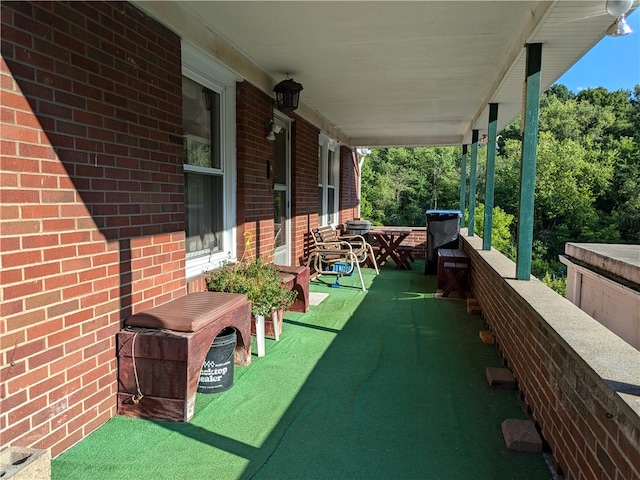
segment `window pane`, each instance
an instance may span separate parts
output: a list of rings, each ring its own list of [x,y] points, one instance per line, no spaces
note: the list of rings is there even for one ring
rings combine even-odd
[[[330,150],[328,153],[328,185],[336,186],[337,182],[338,176],[338,171],[335,152]]]
[[[275,248],[285,245],[286,235],[285,228],[286,214],[285,216],[286,208],[286,191],[274,191],[274,221],[275,243]]]
[[[327,194],[328,198],[327,202],[328,204],[327,208],[328,220],[329,223],[335,223],[335,189],[329,185]]]
[[[323,171],[322,166],[322,146],[318,146],[318,184],[321,185],[323,184],[322,171]]]
[[[324,215],[325,213],[323,210],[323,187],[318,187],[318,212],[320,216]]]
[[[185,136],[184,146],[185,160],[187,164],[218,169],[221,168],[220,123],[220,95],[202,86],[193,80],[183,77],[183,124]]]
[[[286,175],[287,171],[286,167],[287,155],[287,134],[285,128],[275,135],[277,137],[274,143],[275,183],[283,185],[287,185],[287,177]]]
[[[191,173],[185,173],[185,221],[187,258],[191,258],[206,255],[220,251],[224,248],[222,243],[223,235],[222,209],[223,201],[223,188],[222,176],[214,175],[203,175]]]

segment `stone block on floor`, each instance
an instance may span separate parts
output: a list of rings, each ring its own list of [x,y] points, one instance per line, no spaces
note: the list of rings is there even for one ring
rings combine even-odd
[[[481,314],[481,309],[476,298],[467,298],[467,311],[468,313],[473,315],[477,315]]]
[[[506,368],[486,367],[486,376],[490,386],[496,388],[514,390],[516,387],[516,382],[514,377],[510,370]]]
[[[21,480],[46,480],[51,478],[51,457],[48,450],[17,447],[8,447],[0,452],[0,476],[2,479]]]
[[[528,420],[514,419],[506,419],[501,425],[503,435],[507,448],[518,451],[537,453],[542,451],[542,441],[533,421]]]
[[[487,330],[482,330],[484,331],[480,331],[479,336],[483,343],[488,344],[494,344],[495,342],[495,338],[491,331]]]

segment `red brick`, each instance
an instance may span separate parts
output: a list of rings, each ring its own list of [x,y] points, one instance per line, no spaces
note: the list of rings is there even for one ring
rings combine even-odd
[[[43,205],[31,206],[28,205],[20,207],[21,216],[25,219],[34,219],[58,217],[59,213],[59,207],[54,205]]]
[[[40,280],[30,280],[11,286],[7,286],[3,288],[3,294],[6,299],[9,300],[32,295],[39,293],[43,291],[43,282]]]
[[[54,231],[61,232],[68,230],[72,230],[76,228],[76,221],[73,219],[61,219],[60,218],[53,220],[48,220],[46,219],[42,220],[42,230],[52,232]]]
[[[0,351],[8,348],[12,348],[16,346],[25,342],[26,334],[24,330],[14,332],[4,333],[0,336]]]
[[[48,306],[61,300],[61,292],[57,291],[48,291],[39,295],[32,295],[25,299],[25,308],[29,310],[45,306]]]
[[[63,299],[65,300],[70,297],[67,295],[69,288],[73,288],[76,284],[78,277],[78,273],[69,273],[65,274],[59,274],[53,277],[47,278],[44,281],[45,289],[50,291],[51,290],[63,289]]]
[[[10,396],[4,396],[4,392],[2,391],[3,396],[2,401],[2,412],[4,413],[9,412],[15,408],[25,404],[28,402],[27,397],[26,390],[22,390]],[[3,370],[3,379],[5,374]]]
[[[76,247],[73,245],[66,245],[53,248],[48,248],[43,251],[44,259],[45,262],[49,262],[53,260],[58,260],[66,258],[72,258],[76,256]]]
[[[6,299],[0,305],[0,317],[5,318],[20,312],[24,310],[24,299],[16,300],[10,300],[5,292],[2,296]]]
[[[65,329],[53,334],[49,335],[47,338],[48,347],[52,347],[61,344],[63,344],[73,339],[77,338],[80,333],[80,327],[76,326],[72,327],[67,326],[65,320]],[[69,355],[71,352],[66,351],[64,355]]]
[[[47,190],[42,191],[42,203],[70,203],[75,201],[76,193],[73,191],[69,191],[59,190],[55,191]]]
[[[15,203],[19,204],[30,203],[38,203],[40,199],[39,191],[33,190],[23,190],[25,189],[18,190],[4,189],[1,194],[3,203],[8,203],[6,204]]]
[[[46,159],[51,159],[55,158],[55,152],[52,147],[44,145],[37,145],[25,143],[21,143],[18,145],[19,155],[23,158]]]
[[[108,365],[99,365],[98,367],[87,372],[81,377],[82,385],[87,385],[97,381],[101,378],[111,373],[111,370]]]
[[[75,299],[66,302],[50,306],[47,310],[47,314],[48,318],[53,318],[64,315],[68,313],[79,309],[79,301]]]
[[[11,187],[18,187],[18,175],[14,173],[3,172],[0,176],[0,186],[4,188]],[[7,142],[3,140],[0,140],[0,154],[5,155],[15,155],[15,143],[11,142]],[[0,198],[2,197],[2,193],[0,191]]]
[[[6,319],[6,324],[9,331],[27,327],[42,321],[45,319],[45,312],[42,308],[41,310],[36,310],[28,311]]]
[[[60,217],[64,218],[73,217],[77,217],[90,216],[90,213],[85,205],[68,205],[64,204],[60,206]]]
[[[32,249],[43,248],[58,245],[60,241],[58,234],[41,234],[39,235],[29,236],[25,236],[22,238],[23,248],[28,249]]]
[[[31,430],[30,418],[27,418],[19,422],[13,424],[3,431],[3,443],[8,442],[13,439],[16,439],[21,437]]]
[[[60,234],[60,243],[66,245],[73,244],[77,244],[78,254],[80,255],[84,255],[88,252],[83,251],[84,245],[78,245],[80,244],[84,244],[91,241],[91,232],[87,231],[74,231],[72,232],[66,232]]]
[[[33,399],[14,410],[9,412],[8,417],[9,424],[16,423],[22,419],[28,417],[35,412],[46,407],[47,403],[47,399],[44,397]]]
[[[29,394],[30,398],[35,398],[39,396],[47,393],[54,388],[64,382],[65,378],[64,372],[52,377],[48,377],[45,381],[38,384],[34,385],[29,388]],[[60,352],[62,350],[60,347]]]
[[[111,349],[112,345],[112,341],[110,337],[97,342],[93,343],[86,347],[83,351],[84,358],[87,359],[94,357],[103,352]]]
[[[85,310],[82,310],[72,314],[65,317],[65,327],[69,327],[81,323],[90,319],[94,314],[88,309]]]
[[[82,351],[77,351],[70,355],[65,355],[54,361],[49,366],[51,376],[61,372],[66,372],[68,369],[73,367],[77,364],[82,361]],[[71,392],[74,388],[69,387],[68,384],[64,384],[59,388],[63,389],[61,391],[53,390],[49,392],[49,396],[59,395],[56,399],[59,398],[63,391],[66,391],[65,395]]]
[[[23,251],[15,253],[4,253],[1,255],[3,268],[7,268],[19,266],[23,266],[36,263],[40,263],[42,260],[42,256],[41,252],[37,250],[31,251]]]
[[[69,422],[73,418],[82,413],[82,405],[77,405],[70,408],[63,410],[58,410],[58,412],[63,412],[56,416],[51,419],[51,428],[55,430],[63,426]]]
[[[23,281],[25,277],[23,274],[24,270],[20,268],[16,268],[9,270],[4,269],[1,275],[2,279],[2,282],[6,285]]]
[[[6,382],[8,391],[10,395],[22,390],[47,378],[48,374],[47,367],[42,367],[36,370],[30,371],[18,377],[12,377]]]
[[[74,340],[65,343],[65,354],[69,354],[78,350],[83,350],[93,345],[94,343],[94,338],[91,334],[86,336],[82,336]]]
[[[64,435],[60,438],[56,436],[53,442],[51,438],[46,438],[35,444],[35,448],[47,448],[51,444],[51,456],[55,457],[62,453],[83,439],[83,433],[81,429],[77,430]],[[64,432],[65,428],[60,428],[59,431]]]
[[[45,337],[51,333],[59,331],[62,327],[62,319],[53,319],[30,327],[26,329],[27,340],[31,341],[36,339]]]

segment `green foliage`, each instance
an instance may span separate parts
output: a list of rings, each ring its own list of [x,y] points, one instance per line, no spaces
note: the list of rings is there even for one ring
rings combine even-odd
[[[640,85],[636,85],[633,92],[622,90],[610,92],[603,88],[586,89],[576,95],[562,85],[554,85],[541,97],[536,173],[532,262],[532,273],[557,291],[562,291],[564,268],[558,260],[567,242],[640,243]],[[362,189],[362,215],[375,224],[416,226],[424,224],[424,211],[429,208],[459,209],[460,151],[458,147],[435,147],[431,148],[396,148],[374,149],[372,155],[364,162]],[[514,260],[519,198],[521,143],[520,118],[500,132],[495,181],[492,245]],[[480,148],[478,154],[476,211],[474,228],[482,236],[486,148]]]
[[[559,294],[564,297],[566,297],[566,289],[567,281],[566,276],[557,276],[552,274],[547,271],[541,279],[542,282]]]
[[[459,161],[461,150],[457,147],[437,147],[431,148],[419,147],[417,148],[388,148],[374,149],[363,165],[362,174],[362,197],[361,214],[375,225],[405,225],[416,226],[425,224],[425,210],[430,209],[458,209],[460,180]]]
[[[505,212],[499,206],[494,206],[493,213],[491,235],[491,246],[515,262],[516,253],[515,244],[512,235],[511,230],[514,218],[514,216]],[[474,228],[476,233],[482,237],[484,230],[484,217],[485,205],[481,203],[476,205],[474,216]],[[468,211],[465,211],[465,220],[468,224]]]
[[[221,292],[245,294],[252,304],[252,315],[270,316],[273,311],[288,308],[294,302],[297,292],[290,290],[281,280],[275,265],[265,262],[261,258],[254,260],[249,260],[223,266],[219,269],[208,273],[207,278],[208,290]]]

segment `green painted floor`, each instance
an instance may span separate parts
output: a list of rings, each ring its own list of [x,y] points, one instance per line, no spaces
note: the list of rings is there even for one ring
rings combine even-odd
[[[505,418],[525,418],[512,391],[490,389],[485,378],[485,366],[501,366],[493,347],[482,343],[477,336],[483,325],[480,317],[467,315],[464,302],[434,298],[435,277],[423,275],[424,264],[416,261],[413,271],[396,271],[386,265],[378,277],[370,270],[363,271],[369,292],[359,290],[357,276],[341,278],[341,289],[330,288],[331,276],[312,282],[312,291],[330,293],[328,298],[305,314],[287,313],[280,342],[267,339],[267,354],[245,367],[236,367],[233,388],[215,395],[198,395],[195,418],[188,424],[183,424],[116,417],[52,462],[52,480],[234,479],[239,478],[272,479],[547,479],[552,477],[541,455],[507,450],[499,426]]]

